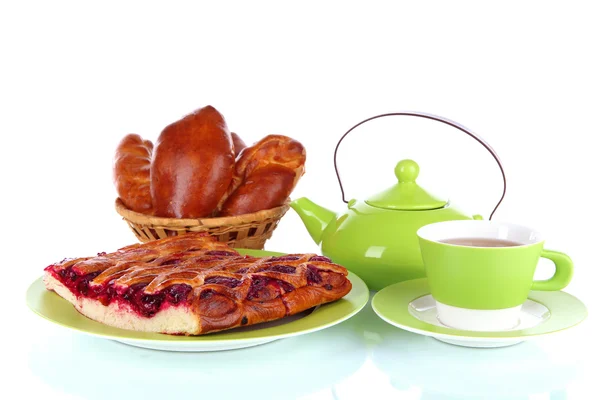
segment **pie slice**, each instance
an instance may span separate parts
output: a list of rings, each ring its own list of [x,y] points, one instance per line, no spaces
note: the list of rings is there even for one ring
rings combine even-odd
[[[227,245],[204,233],[192,233],[145,243],[128,246],[109,254],[100,252],[96,257],[66,259],[45,268],[44,282],[47,289],[53,291],[71,303],[82,314],[101,323],[124,329],[182,335],[197,335],[275,320],[298,313],[318,305],[338,300],[347,294],[352,288],[345,268],[331,262],[328,258],[312,254],[292,254],[279,257],[260,257],[242,256]]]

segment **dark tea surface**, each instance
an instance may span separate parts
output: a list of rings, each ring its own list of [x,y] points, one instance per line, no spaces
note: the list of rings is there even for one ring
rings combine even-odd
[[[441,243],[445,243],[449,244],[465,246],[476,247],[509,247],[518,246],[522,244],[517,242],[501,239],[479,238],[452,238],[450,239],[440,240]]]

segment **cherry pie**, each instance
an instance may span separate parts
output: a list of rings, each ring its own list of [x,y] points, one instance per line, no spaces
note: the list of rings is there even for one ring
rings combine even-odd
[[[279,257],[254,257],[241,255],[226,245],[203,233],[192,233],[146,243],[127,246],[111,254],[100,253],[95,257],[67,259],[47,267],[44,279],[46,287],[72,303],[79,312],[92,319],[108,325],[126,329],[173,334],[196,335],[279,319],[344,297],[353,287],[347,277],[347,270],[324,257],[313,254],[292,254]]]

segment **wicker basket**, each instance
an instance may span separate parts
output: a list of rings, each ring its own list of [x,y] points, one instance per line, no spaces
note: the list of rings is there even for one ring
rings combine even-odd
[[[143,214],[129,210],[118,197],[115,203],[116,211],[122,216],[141,243],[177,235],[181,235],[190,232],[206,232],[217,237],[220,242],[226,243],[230,246],[235,248],[264,249],[265,242],[269,239],[283,216],[289,209],[289,200],[283,205],[272,209],[259,211],[254,213],[228,217],[193,219],[184,219],[157,217]]]

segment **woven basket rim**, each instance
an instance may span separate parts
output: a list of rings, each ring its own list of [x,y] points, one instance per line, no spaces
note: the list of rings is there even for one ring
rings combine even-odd
[[[176,228],[201,226],[208,227],[230,226],[259,222],[271,219],[276,219],[280,218],[287,212],[290,207],[290,199],[288,198],[284,204],[271,209],[258,211],[258,212],[227,217],[201,218],[194,219],[190,218],[183,219],[153,216],[133,211],[126,207],[120,198],[115,199],[115,206],[116,210],[122,217],[131,222],[142,225],[157,225]]]

